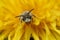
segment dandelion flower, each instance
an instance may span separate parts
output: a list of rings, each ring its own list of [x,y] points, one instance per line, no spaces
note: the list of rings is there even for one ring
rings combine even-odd
[[[60,0],[0,0],[0,40],[60,40]],[[20,22],[19,18],[14,18],[17,16],[21,14],[22,14],[22,12],[31,10],[33,8],[35,9],[32,11],[32,15],[33,14],[38,18],[33,18],[33,22],[32,22],[28,24],[27,24],[23,22],[21,24],[21,20]]]

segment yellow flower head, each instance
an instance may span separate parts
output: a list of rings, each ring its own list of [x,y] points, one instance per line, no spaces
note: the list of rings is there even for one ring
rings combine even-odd
[[[0,40],[60,40],[60,0],[0,0]],[[31,13],[35,16],[37,17],[33,17],[33,21],[32,19],[31,23],[26,23],[23,21],[22,23],[21,21],[18,16],[18,18],[16,18],[16,16],[21,15],[24,11],[28,11],[32,9],[34,9]]]

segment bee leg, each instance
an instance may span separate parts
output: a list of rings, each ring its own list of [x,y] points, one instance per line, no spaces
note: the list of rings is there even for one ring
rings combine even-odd
[[[22,24],[22,21],[19,17],[19,19]]]
[[[33,17],[31,21],[32,22],[34,22]]]

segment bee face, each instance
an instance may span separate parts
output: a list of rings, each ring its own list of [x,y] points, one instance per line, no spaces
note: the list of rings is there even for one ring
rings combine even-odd
[[[33,9],[32,10],[23,12],[20,16],[18,16],[20,20],[21,18],[21,21],[25,21],[23,22],[27,23],[31,22],[32,18],[32,16],[33,16],[31,12]]]

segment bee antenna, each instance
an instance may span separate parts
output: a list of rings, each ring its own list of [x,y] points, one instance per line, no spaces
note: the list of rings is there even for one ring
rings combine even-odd
[[[35,9],[31,9],[28,13],[28,14],[33,10]]]
[[[16,18],[21,16],[17,16],[14,18]]]

